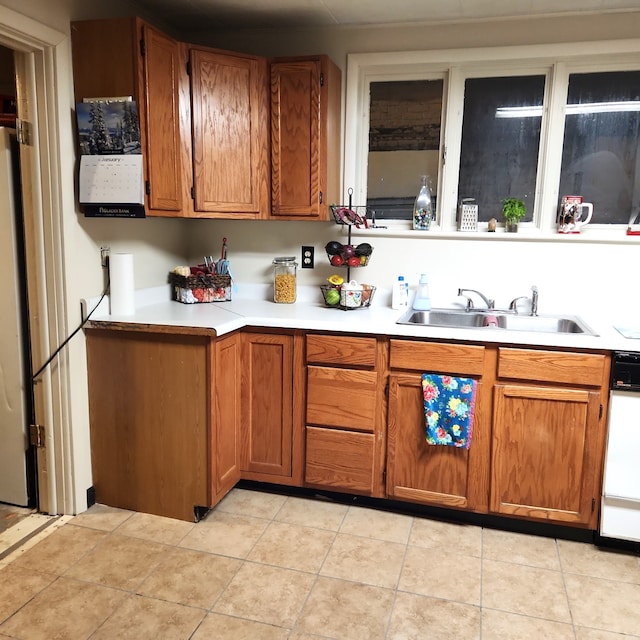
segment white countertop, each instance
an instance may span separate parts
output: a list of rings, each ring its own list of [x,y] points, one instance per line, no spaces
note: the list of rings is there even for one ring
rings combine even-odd
[[[325,307],[317,287],[299,287],[297,301],[292,304],[276,304],[270,298],[272,288],[268,285],[242,285],[241,293],[233,292],[233,301],[208,303],[184,304],[170,300],[170,288],[166,286],[136,291],[136,312],[131,315],[110,315],[108,298],[104,299],[89,318],[97,327],[101,323],[124,323],[212,329],[219,336],[247,326],[287,329],[297,329],[370,334],[383,334],[395,336],[538,346],[553,346],[574,349],[640,351],[640,340],[626,338],[614,328],[613,322],[579,315],[597,335],[544,333],[507,330],[485,327],[468,329],[395,324],[397,319],[405,312],[391,309],[386,303],[386,293],[373,301],[371,307],[346,311],[339,309]],[[86,300],[86,308],[91,309],[98,303],[98,298]]]

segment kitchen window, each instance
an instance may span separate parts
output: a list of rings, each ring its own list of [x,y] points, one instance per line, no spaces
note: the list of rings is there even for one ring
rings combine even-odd
[[[592,43],[589,52],[578,53],[575,46],[559,45],[376,54],[350,54],[348,58],[344,190],[353,189],[354,203],[366,202],[391,222],[391,228],[404,229],[423,174],[429,175],[437,213],[436,232],[455,232],[458,203],[463,197],[477,199],[481,229],[492,216],[502,223],[501,202],[504,197],[519,197],[527,203],[527,215],[522,226],[529,234],[555,233],[558,204],[561,195],[583,195],[586,201],[595,203],[591,228],[626,224],[640,212],[640,39],[614,43]],[[401,162],[380,163],[380,154],[392,154],[375,146],[381,123],[369,125],[382,100],[392,101],[396,87],[400,96],[410,90],[425,96],[424,123],[412,125],[430,134],[413,153],[423,152],[415,167]],[[384,166],[395,167],[395,175]],[[388,193],[380,193],[383,184]]]
[[[637,214],[640,209],[640,71],[611,72],[570,74],[569,80],[560,183],[560,192],[564,194],[575,193],[583,195],[586,201],[592,202],[602,223],[629,223]]]
[[[469,78],[465,81],[464,108],[458,189],[458,198],[474,198],[478,205],[478,219],[485,222],[494,217],[499,218],[503,200],[506,196],[524,200],[528,213],[522,222],[531,221],[535,192],[540,139],[545,80],[543,75],[516,77]],[[534,110],[538,116],[502,117],[506,109],[514,109],[517,115]]]

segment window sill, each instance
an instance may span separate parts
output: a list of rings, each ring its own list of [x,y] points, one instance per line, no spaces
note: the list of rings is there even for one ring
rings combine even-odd
[[[437,228],[427,231],[417,231],[410,228],[406,221],[378,221],[378,227],[363,228],[357,229],[353,226],[351,230],[352,237],[377,237],[404,238],[420,240],[454,239],[459,240],[498,242],[504,241],[527,242],[545,242],[609,244],[640,244],[640,235],[626,235],[627,225],[593,225],[577,234],[561,234],[553,230],[544,231],[531,227],[523,226],[515,233],[507,233],[504,228],[499,228],[494,232],[487,232],[486,225],[475,232],[466,232]],[[346,226],[344,232],[345,236],[347,232]]]

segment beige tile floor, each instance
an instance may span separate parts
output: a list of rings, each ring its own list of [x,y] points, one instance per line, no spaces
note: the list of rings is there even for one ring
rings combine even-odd
[[[528,639],[620,640],[640,637],[640,557],[599,550],[590,544],[530,536],[373,510],[367,508],[235,488],[205,520],[194,524],[97,505],[69,521],[0,569],[0,637],[30,640],[76,639],[109,640],[235,639],[239,640]]]

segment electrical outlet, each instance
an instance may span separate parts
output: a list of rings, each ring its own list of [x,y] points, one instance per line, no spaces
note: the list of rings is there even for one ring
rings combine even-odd
[[[302,251],[302,257],[301,264],[302,268],[307,268],[311,269],[314,268],[314,246],[305,246],[303,245],[301,249]]]
[[[103,269],[105,269],[109,267],[109,262],[110,248],[108,247],[101,247],[100,249],[101,261],[101,265]]]

